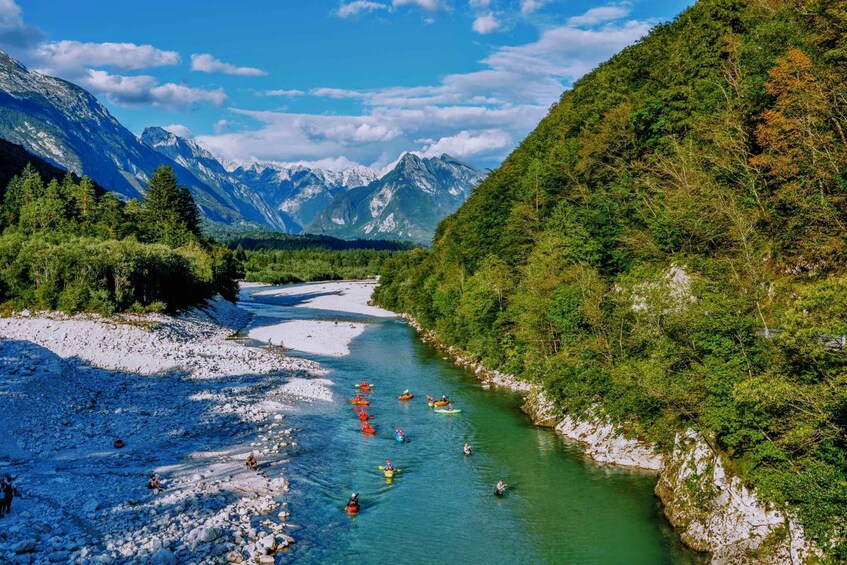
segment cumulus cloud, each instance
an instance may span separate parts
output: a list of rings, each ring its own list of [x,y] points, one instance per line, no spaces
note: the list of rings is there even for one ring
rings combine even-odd
[[[0,45],[21,48],[28,48],[42,41],[44,37],[43,31],[38,27],[26,24],[23,19],[23,14],[21,8],[12,0],[0,0]]]
[[[504,148],[512,144],[512,138],[507,132],[500,129],[492,129],[474,133],[464,130],[455,135],[440,138],[436,141],[424,140],[426,144],[423,149],[424,156],[439,156],[446,153],[456,157],[465,158],[493,152]]]
[[[520,5],[520,10],[522,14],[527,15],[533,13],[538,10],[545,5],[551,1],[549,0],[521,0]]]
[[[490,0],[469,0],[469,7],[475,10],[482,9],[486,9],[490,7]]]
[[[83,67],[110,67],[120,70],[138,70],[163,66],[176,65],[181,61],[178,52],[161,50],[149,45],[139,45],[132,43],[88,43],[66,40],[38,45],[30,56],[38,62],[39,69],[45,72],[56,74],[68,71],[78,70]]]
[[[165,130],[179,137],[186,139],[190,139],[194,136],[189,128],[181,124],[169,124],[171,125],[160,126]]]
[[[478,16],[471,25],[474,32],[481,34],[489,34],[497,31],[500,27],[500,23],[493,13],[489,13]]]
[[[445,6],[441,0],[392,0],[392,6],[396,7],[407,6],[414,7],[431,12],[445,9]]]
[[[388,5],[368,0],[354,0],[354,1],[342,4],[335,13],[338,17],[347,18],[356,16],[363,12],[372,12],[376,10],[386,10],[391,7]]]
[[[108,102],[130,107],[152,106],[170,110],[184,110],[192,108],[202,103],[209,103],[215,106],[222,106],[228,98],[222,89],[206,90],[173,83],[159,84],[154,77],[147,75],[138,75],[128,76],[111,74],[103,70],[87,69],[74,81],[95,94],[104,96]]]
[[[292,97],[305,95],[305,91],[296,89],[276,89],[274,90],[268,90],[261,93],[267,96]]]
[[[243,66],[239,67],[219,60],[207,53],[201,54],[191,54],[191,71],[210,73],[221,73],[230,75],[247,76],[266,76],[267,72],[257,68]]]
[[[630,10],[624,6],[606,6],[593,8],[589,10],[582,15],[569,18],[567,22],[570,26],[578,27],[583,26],[591,26],[628,17]]]

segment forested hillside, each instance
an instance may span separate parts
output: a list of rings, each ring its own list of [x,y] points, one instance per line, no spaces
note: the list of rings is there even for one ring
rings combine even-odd
[[[188,189],[179,185],[172,169],[164,166],[156,170],[143,202],[135,200],[123,203],[112,194],[96,190],[93,182],[85,176],[78,182],[68,173],[61,182],[55,177],[46,184],[35,168],[28,166],[7,185],[0,209],[0,302],[5,310],[28,308],[109,313],[119,311],[174,310],[195,304],[218,293],[233,301],[238,289],[236,280],[242,273],[232,251],[202,236],[197,207]]]
[[[725,457],[729,466],[764,498],[796,511],[807,532],[836,559],[847,559],[845,528],[847,505],[847,353],[843,346],[847,325],[847,75],[847,6],[844,2],[769,0],[704,0],[584,77],[565,93],[533,133],[476,189],[466,204],[439,225],[431,251],[416,250],[388,260],[375,298],[382,306],[409,313],[446,343],[463,347],[492,367],[511,371],[541,383],[566,412],[600,411],[623,425],[629,433],[669,449],[677,432],[691,427],[704,433]]]

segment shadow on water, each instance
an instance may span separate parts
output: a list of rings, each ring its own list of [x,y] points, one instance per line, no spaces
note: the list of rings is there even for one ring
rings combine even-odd
[[[305,452],[292,461],[292,514],[301,526],[296,547],[281,559],[307,563],[372,562],[379,558],[401,563],[443,559],[488,563],[574,563],[619,564],[700,563],[705,558],[684,548],[662,517],[658,502],[653,494],[654,476],[590,464],[576,446],[570,445],[551,430],[534,427],[519,410],[521,395],[501,390],[484,391],[470,372],[457,368],[415,337],[414,331],[399,319],[376,319],[336,312],[284,307],[277,297],[254,297],[255,325],[278,323],[284,319],[300,318],[368,320],[371,327],[351,343],[349,357],[302,356],[317,360],[331,371],[329,378],[335,382],[336,403],[316,405],[289,419],[302,429],[298,439]],[[365,379],[376,385],[368,395],[376,436],[365,436],[359,429],[360,423],[347,400],[357,393],[353,385]],[[463,412],[453,416],[438,415],[426,406],[425,395],[450,397]],[[344,503],[352,492],[360,493],[362,511],[353,518],[344,514]],[[389,459],[404,472],[388,483],[377,467]],[[511,485],[505,497],[493,497],[493,486],[501,476]],[[395,427],[402,427],[412,441],[400,444],[392,439]],[[407,387],[416,397],[403,403],[396,398]],[[465,440],[474,447],[470,458],[461,452]]]

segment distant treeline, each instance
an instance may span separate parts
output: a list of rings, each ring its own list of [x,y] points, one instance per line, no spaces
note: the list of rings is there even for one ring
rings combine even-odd
[[[203,236],[195,203],[187,188],[179,185],[170,167],[159,167],[151,178],[145,200],[122,202],[110,193],[101,193],[87,176],[78,181],[71,175],[45,183],[36,168],[28,166],[8,183],[0,207],[0,300],[5,310],[28,308],[109,313],[130,310],[174,310],[195,304],[218,293],[233,301],[237,292],[237,280],[243,273],[231,250]]]
[[[216,234],[216,239],[234,249],[240,245],[245,251],[262,250],[275,250],[284,251],[314,249],[331,250],[370,250],[393,251],[410,250],[416,247],[414,243],[388,240],[372,240],[358,239],[350,241],[323,235],[308,234],[296,235],[263,231],[249,231],[241,233]]]

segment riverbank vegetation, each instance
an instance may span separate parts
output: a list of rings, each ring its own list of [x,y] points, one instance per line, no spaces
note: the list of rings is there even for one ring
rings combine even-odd
[[[76,181],[69,173],[61,182],[55,179],[46,184],[37,171],[28,166],[8,183],[0,208],[0,302],[6,310],[27,308],[110,313],[131,310],[174,310],[193,305],[218,293],[231,300],[235,299],[240,268],[231,251],[203,236],[196,207],[188,189],[178,184],[170,167],[160,167],[151,178],[145,201],[120,202],[113,194],[97,191],[88,177]]]
[[[417,250],[387,259],[375,298],[381,306],[409,313],[444,342],[465,348],[491,367],[509,371],[540,383],[565,411],[580,414],[600,410],[637,436],[669,449],[677,432],[691,427],[702,432],[724,456],[730,469],[755,488],[759,496],[797,513],[807,533],[835,560],[847,560],[847,352],[844,347],[847,322],[847,41],[843,33],[847,14],[838,2],[702,0],[577,82],[513,154],[476,189],[466,205],[439,225],[431,251]]]

